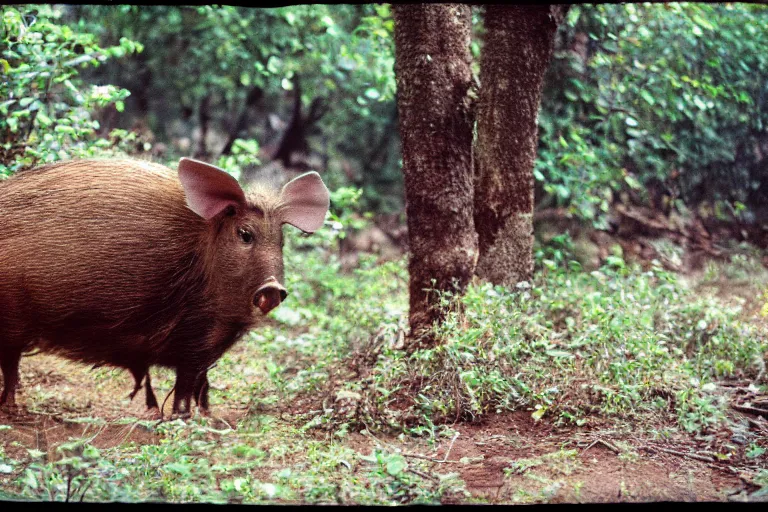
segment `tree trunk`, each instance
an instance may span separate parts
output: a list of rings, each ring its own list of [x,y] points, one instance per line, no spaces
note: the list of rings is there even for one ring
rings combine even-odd
[[[407,218],[410,250],[410,348],[433,345],[435,341],[430,334],[430,327],[443,316],[435,293],[426,290],[463,292],[473,274],[476,257],[476,238],[472,213],[472,125],[468,92],[471,84],[470,53],[471,13],[469,6],[458,4],[394,5],[396,57],[397,99],[402,146]]]
[[[271,160],[281,160],[284,167],[289,168],[291,165],[292,155],[295,151],[302,150],[305,142],[303,120],[302,116],[301,89],[299,74],[295,74],[293,80],[293,107],[291,119],[282,137],[278,148],[272,156]]]
[[[248,127],[248,118],[249,110],[257,104],[263,96],[263,91],[259,86],[254,86],[248,94],[242,111],[238,117],[236,122],[230,131],[228,138],[220,153],[220,156],[228,155],[231,153],[234,142],[239,136],[241,132],[245,131]]]
[[[211,96],[208,94],[201,101],[199,109],[199,114],[200,138],[198,142],[198,146],[194,154],[195,158],[204,159],[208,159],[207,139],[210,117],[209,109]]]
[[[476,275],[493,283],[509,286],[531,279],[533,270],[533,221],[534,189],[533,169],[537,145],[537,121],[543,79],[551,57],[555,32],[567,10],[568,6],[487,5],[484,20],[486,34],[481,59],[480,83],[481,87],[478,105],[475,178],[474,220],[478,235],[479,251]]]

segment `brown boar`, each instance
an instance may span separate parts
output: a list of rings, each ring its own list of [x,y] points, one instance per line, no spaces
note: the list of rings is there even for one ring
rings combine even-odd
[[[83,160],[52,164],[20,173],[0,183],[0,364],[4,381],[0,405],[14,406],[20,355],[33,348],[95,365],[106,364],[131,370],[138,387],[146,374],[147,405],[156,404],[147,369],[153,364],[176,369],[173,413],[188,414],[192,395],[205,413],[208,406],[207,369],[248,330],[288,295],[283,285],[282,225],[288,223],[308,233],[321,228],[329,203],[329,192],[316,172],[305,173],[285,185],[279,193],[258,189],[246,195],[234,178],[218,168],[190,159],[181,159],[177,173],[157,164],[130,160]]]

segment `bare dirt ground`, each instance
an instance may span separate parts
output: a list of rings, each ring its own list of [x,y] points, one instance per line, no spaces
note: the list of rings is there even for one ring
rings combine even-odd
[[[527,502],[545,500],[551,503],[665,501],[723,501],[748,489],[746,483],[728,470],[712,467],[702,461],[687,459],[654,449],[648,451],[641,449],[647,442],[637,435],[595,431],[591,432],[559,431],[543,423],[535,424],[527,412],[491,417],[485,424],[456,426],[459,435],[450,454],[452,469],[459,472],[473,495],[484,497],[495,503]],[[681,443],[665,442],[664,448],[688,453],[689,447]]]
[[[434,474],[458,473],[471,494],[469,500],[493,503],[555,503],[742,500],[759,488],[751,482],[756,469],[722,460],[706,450],[706,443],[657,425],[655,430],[636,425],[574,428],[558,428],[545,421],[534,422],[529,411],[519,411],[511,414],[496,415],[477,423],[458,423],[451,426],[453,435],[430,443],[420,438],[350,433],[344,442],[360,455],[369,455],[375,447],[385,448],[421,465],[428,477]],[[138,445],[160,443],[160,437],[135,421],[119,423],[125,417],[148,417],[143,405],[143,392],[130,403],[126,398],[134,383],[126,371],[96,374],[86,366],[45,355],[22,359],[22,389],[18,396],[23,409],[15,417],[0,412],[0,423],[15,427],[0,431],[0,440],[9,458],[20,457],[25,449],[38,449],[55,458],[55,447],[73,438],[89,437],[96,448],[109,448],[129,443]],[[246,410],[228,410],[220,403],[212,402],[214,416],[234,428],[246,414]],[[759,418],[751,421],[768,432],[768,423]],[[165,395],[163,380],[156,390],[161,403]],[[83,422],[82,417],[96,417],[107,422]],[[467,497],[458,496],[448,502],[467,502]],[[281,414],[279,421],[292,421],[289,413]]]

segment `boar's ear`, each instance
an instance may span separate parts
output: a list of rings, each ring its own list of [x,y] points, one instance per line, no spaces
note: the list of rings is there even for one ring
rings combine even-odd
[[[281,192],[281,202],[280,215],[282,222],[290,224],[308,233],[314,232],[322,226],[330,203],[329,192],[318,173],[312,171],[297,177],[285,185]]]
[[[187,158],[181,158],[178,168],[178,175],[184,190],[189,208],[205,219],[210,219],[229,206],[241,206],[246,204],[246,199],[243,191],[235,178],[219,168],[203,162]]]

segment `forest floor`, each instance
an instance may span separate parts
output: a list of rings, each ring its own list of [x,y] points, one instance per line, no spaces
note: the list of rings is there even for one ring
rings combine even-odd
[[[720,403],[720,409],[693,412],[719,418],[712,428],[688,432],[672,412],[672,398],[661,394],[659,413],[615,414],[586,413],[578,422],[563,422],[555,415],[538,416],[532,402],[511,411],[478,415],[478,420],[430,423],[396,432],[336,421],[327,428],[317,428],[318,422],[291,382],[310,381],[316,373],[333,366],[322,359],[325,345],[311,345],[307,327],[293,319],[287,324],[273,321],[266,334],[250,336],[233,347],[210,372],[212,417],[195,416],[187,420],[168,420],[174,374],[168,370],[152,368],[153,386],[161,404],[166,397],[165,419],[143,407],[143,390],[131,401],[126,399],[134,384],[129,372],[106,368],[95,368],[42,353],[21,359],[20,411],[13,415],[0,411],[0,499],[115,501],[198,501],[268,503],[574,503],[675,501],[768,501],[768,400],[764,386],[740,375],[710,384],[708,404]],[[758,314],[767,280],[746,281],[721,271],[708,285],[717,301],[741,300],[744,323],[759,325],[764,337],[767,321]],[[573,377],[563,372],[562,390],[568,389]],[[325,403],[308,406],[328,410],[336,405]],[[335,403],[356,393],[336,394]],[[640,286],[626,289],[639,297]],[[285,319],[299,314],[287,310]]]
[[[349,433],[342,441],[329,434],[298,433],[289,410],[270,416],[271,430],[260,446],[283,442],[295,451],[259,468],[261,483],[276,482],[275,475],[289,467],[301,471],[314,462],[311,453],[298,448],[310,444],[345,445],[347,451],[338,466],[346,479],[365,478],[364,460],[378,450],[403,455],[414,475],[438,482],[452,473],[459,478],[442,498],[443,503],[479,502],[488,503],[558,503],[743,500],[760,487],[752,481],[758,467],[734,465],[705,449],[706,442],[682,434],[674,435],[670,425],[659,424],[641,429],[631,425],[592,425],[588,428],[558,428],[545,421],[534,422],[529,411],[492,415],[482,422],[452,424],[440,439]],[[0,432],[0,439],[7,458],[23,460],[30,449],[44,452],[49,460],[57,460],[56,448],[75,439],[85,439],[99,450],[120,449],[135,450],[137,446],[162,443],[165,436],[154,433],[151,422],[142,423],[135,419],[148,416],[139,400],[127,404],[125,397],[133,382],[129,376],[121,373],[94,386],[93,376],[84,366],[41,354],[24,361],[22,403],[29,404],[25,412],[15,417],[0,417],[0,423],[12,427]],[[246,410],[229,410],[215,403],[212,422],[219,431],[238,430],[240,422],[246,420]],[[763,433],[768,437],[768,422],[762,421]],[[0,485],[7,489],[8,481],[2,475]],[[337,495],[337,501],[345,502],[345,496]],[[83,415],[92,420],[83,423]],[[222,434],[209,434],[214,439]]]
[[[397,495],[406,503],[417,497],[426,482],[438,489],[441,503],[560,503],[746,500],[761,487],[753,481],[763,465],[731,460],[708,449],[711,439],[690,437],[659,417],[659,423],[642,425],[618,422],[592,422],[586,427],[558,427],[546,420],[534,421],[530,410],[491,415],[478,422],[447,425],[434,437],[426,437],[348,432],[341,437],[331,433],[303,430],[288,408],[255,413],[245,408],[228,410],[223,400],[213,399],[212,418],[197,417],[189,421],[205,432],[201,437],[218,444],[225,436],[230,444],[241,429],[244,436],[258,436],[247,444],[255,451],[241,459],[257,461],[246,474],[249,486],[258,481],[263,488],[252,498],[280,503],[312,501],[345,503],[379,502],[368,478],[390,479],[404,488]],[[168,433],[157,433],[157,415],[144,410],[141,393],[131,403],[125,398],[133,383],[127,372],[106,371],[97,379],[88,367],[52,356],[38,355],[23,360],[20,402],[25,405],[17,416],[0,415],[0,441],[8,469],[0,477],[0,495],[33,459],[37,449],[48,462],[63,459],[57,448],[79,439],[116,458],[135,457],[144,446],[168,443]],[[280,497],[279,485],[292,471],[296,474],[317,472],[318,476],[298,486],[302,491]],[[171,374],[153,379],[160,401],[172,383]],[[767,438],[768,424],[761,416],[743,415]],[[326,480],[333,482],[323,496],[312,496],[309,489]],[[63,482],[49,490],[48,498],[64,499]],[[165,495],[171,501],[191,499],[195,497],[176,490]],[[182,458],[166,452],[158,457],[166,467]],[[389,465],[402,460],[410,481]],[[386,469],[377,473],[374,459],[377,452]],[[233,349],[235,357],[248,357],[242,344]],[[345,481],[355,482],[362,489],[345,492]],[[737,427],[725,433],[739,443]],[[243,384],[252,385],[259,374],[244,378]],[[765,494],[750,500],[768,500]],[[325,479],[326,471],[339,472]],[[111,498],[122,500],[119,491]]]

